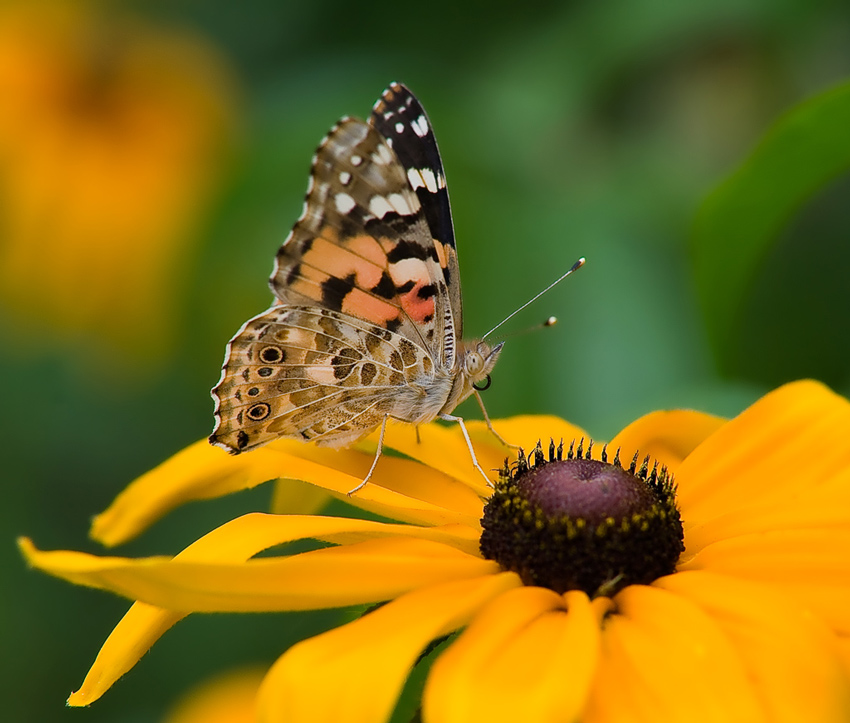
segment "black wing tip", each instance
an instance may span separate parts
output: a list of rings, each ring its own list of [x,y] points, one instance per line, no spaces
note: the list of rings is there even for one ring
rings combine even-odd
[[[415,103],[421,105],[413,92],[403,83],[396,81],[392,81],[386,87],[372,109],[373,113],[383,113],[387,107],[395,107],[401,104],[408,105]]]
[[[396,81],[391,81],[388,85],[384,93],[390,92],[400,94],[410,95],[414,95],[407,85],[403,83]]]

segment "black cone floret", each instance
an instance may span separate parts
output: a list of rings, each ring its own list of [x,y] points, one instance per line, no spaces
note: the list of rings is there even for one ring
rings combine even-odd
[[[612,595],[629,584],[646,584],[673,571],[684,548],[682,523],[675,499],[675,483],[665,467],[650,463],[648,456],[639,465],[637,453],[628,468],[622,468],[618,453],[610,464],[604,446],[599,459],[592,459],[592,441],[585,451],[583,441],[571,444],[568,451],[550,441],[548,461],[540,443],[527,458],[522,449],[512,466],[506,461],[495,490],[484,510],[480,546],[483,557],[497,561],[503,569],[517,572],[525,584],[547,587],[560,593],[573,589],[584,590],[589,596]]]

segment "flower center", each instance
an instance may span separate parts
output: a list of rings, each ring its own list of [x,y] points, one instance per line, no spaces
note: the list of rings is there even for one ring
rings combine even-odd
[[[525,584],[547,587],[560,593],[573,589],[584,590],[589,596],[612,595],[629,584],[646,584],[673,571],[684,546],[681,519],[675,503],[675,485],[665,466],[651,465],[648,456],[639,467],[637,454],[628,469],[623,469],[617,454],[610,464],[604,447],[599,460],[592,459],[592,441],[585,452],[582,442],[572,444],[566,455],[551,442],[547,461],[540,443],[527,459],[522,451],[513,466],[506,464],[495,490],[484,510],[480,546],[483,557],[497,561],[503,569],[517,572]]]

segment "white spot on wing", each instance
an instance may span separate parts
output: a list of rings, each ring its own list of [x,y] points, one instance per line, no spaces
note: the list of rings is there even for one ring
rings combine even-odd
[[[412,215],[418,207],[418,202],[415,209],[405,196],[399,193],[393,193],[388,197],[388,201],[396,211],[398,213],[403,216],[408,215]]]
[[[317,203],[321,205],[326,203],[327,199],[330,189],[330,184],[326,182],[320,182],[316,188],[314,196]]]
[[[417,136],[421,137],[425,137],[428,133],[429,129],[426,117],[424,115],[420,115],[417,119],[412,122],[412,127]]]
[[[304,371],[306,377],[311,380],[319,384],[324,385],[332,386],[339,383],[334,374],[335,368],[330,364],[325,365],[316,365],[306,367]]]
[[[376,195],[371,198],[369,205],[369,210],[376,218],[382,218],[389,212],[394,211],[393,207],[385,197]]]
[[[335,204],[339,213],[344,214],[348,214],[356,205],[356,203],[350,195],[344,193],[340,193],[335,196]]]
[[[407,258],[395,262],[390,265],[390,273],[391,277],[396,284],[401,285],[407,280],[428,278],[430,270],[425,261],[415,258]]]
[[[302,222],[310,228],[315,229],[319,227],[323,220],[323,206],[318,204],[306,204],[304,211]]]
[[[378,145],[376,152],[372,156],[374,162],[379,165],[387,165],[391,163],[393,158],[391,151],[385,144]]]
[[[350,182],[351,178],[351,173],[344,171],[339,174],[339,179],[342,185],[346,185]]]
[[[415,168],[409,168],[407,172],[408,180],[411,186],[414,191],[420,187],[425,187],[425,183],[419,170]]]
[[[426,168],[419,171],[422,177],[425,187],[432,193],[436,193],[438,190],[438,186],[437,179],[434,173],[431,169]]]
[[[352,155],[350,159],[352,165],[355,166],[359,166],[362,162],[362,157],[358,155]]]
[[[401,122],[396,122],[395,127],[396,134],[397,133],[402,133],[404,129],[404,124]]]

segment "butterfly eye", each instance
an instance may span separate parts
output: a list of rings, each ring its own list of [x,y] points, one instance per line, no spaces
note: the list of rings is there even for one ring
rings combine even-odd
[[[476,378],[480,375],[484,367],[484,361],[481,355],[477,351],[472,351],[466,354],[464,363],[466,374],[471,377]]]

